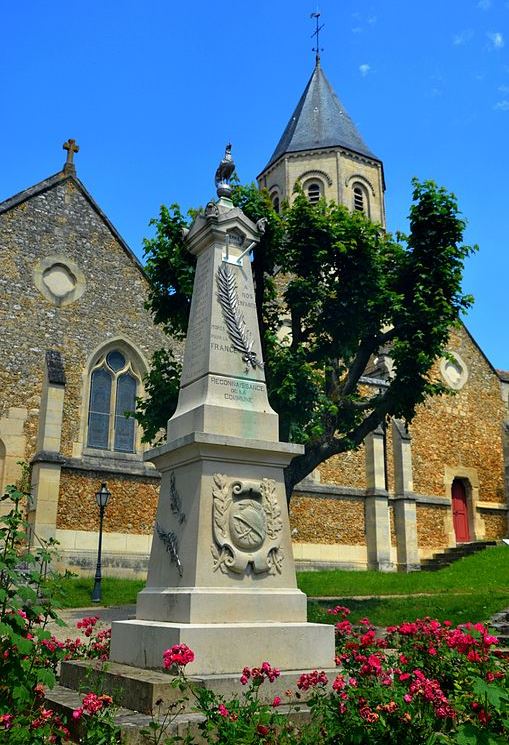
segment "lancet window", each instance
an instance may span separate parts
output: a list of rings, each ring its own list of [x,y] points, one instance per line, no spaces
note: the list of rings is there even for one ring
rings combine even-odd
[[[101,357],[91,372],[87,443],[87,447],[130,453],[136,452],[136,422],[132,415],[135,410],[136,401],[140,380],[132,368],[130,360],[119,349],[113,349]]]

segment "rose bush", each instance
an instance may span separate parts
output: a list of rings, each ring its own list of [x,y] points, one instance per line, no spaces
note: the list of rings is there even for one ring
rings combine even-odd
[[[12,745],[37,745],[45,743],[63,743],[68,741],[69,733],[68,725],[60,715],[44,704],[45,689],[55,686],[58,663],[62,660],[89,657],[108,659],[110,630],[95,631],[96,618],[86,618],[77,624],[85,637],[60,641],[51,634],[47,628],[50,621],[62,625],[55,608],[55,597],[60,591],[59,578],[48,570],[57,548],[54,541],[41,541],[39,547],[28,550],[28,525],[24,515],[24,504],[27,495],[10,486],[1,501],[10,502],[11,508],[0,524],[0,742]],[[103,715],[85,709],[94,721],[96,733],[93,740],[83,740],[91,745],[113,742],[117,739],[99,739],[110,727]]]
[[[348,621],[349,609],[339,605],[328,612],[336,618],[336,673],[315,670],[301,674],[294,689],[261,698],[260,691],[278,680],[281,672],[266,661],[258,667],[245,667],[240,676],[243,694],[229,701],[186,678],[185,666],[194,660],[194,652],[184,644],[173,646],[163,653],[163,668],[173,675],[172,685],[181,690],[180,700],[163,712],[161,701],[145,734],[148,743],[169,745],[183,740],[169,734],[170,725],[185,708],[201,713],[201,738],[210,744],[310,745],[340,743],[344,745],[420,744],[495,745],[509,742],[509,663],[499,653],[497,640],[484,623],[468,623],[456,627],[427,618],[389,627],[382,632],[364,618],[356,628]],[[119,737],[110,696],[88,690],[67,723],[44,702],[45,689],[55,684],[58,663],[64,659],[93,658],[108,660],[110,630],[97,630],[97,616],[86,617],[77,622],[79,636],[61,641],[48,631],[48,622],[59,622],[54,600],[59,584],[48,568],[55,551],[52,541],[27,551],[27,526],[23,513],[23,494],[12,487],[4,499],[11,499],[12,507],[0,526],[0,744],[33,745],[68,743],[69,729],[88,745],[113,745]],[[308,696],[309,717],[298,716],[302,694]],[[194,742],[191,735],[184,742]]]
[[[271,704],[261,704],[259,695],[261,686],[275,681],[281,673],[267,662],[256,668],[244,668],[239,682],[247,688],[243,695],[228,701],[206,689],[197,688],[185,676],[185,665],[195,657],[191,650],[174,647],[165,652],[165,657],[177,665],[175,679],[184,694],[179,706],[194,699],[194,708],[205,716],[199,728],[206,743],[270,743],[301,744],[385,745],[390,742],[403,745],[431,745],[435,743],[456,743],[460,745],[501,745],[509,742],[509,664],[497,654],[497,640],[484,624],[466,624],[453,628],[449,622],[440,623],[428,618],[390,627],[381,633],[364,618],[357,629],[348,620],[349,610],[342,605],[328,611],[339,618],[336,624],[337,650],[336,660],[337,672],[333,675],[317,670],[301,674],[294,690],[287,691],[288,699],[283,713],[281,696],[275,695]],[[304,691],[311,697],[305,703],[311,709],[306,721],[295,716],[300,706],[295,704]],[[164,736],[164,727],[153,723],[154,743],[173,744],[177,739]]]

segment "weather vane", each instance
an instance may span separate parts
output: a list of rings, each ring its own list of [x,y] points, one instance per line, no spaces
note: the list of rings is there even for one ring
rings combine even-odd
[[[318,10],[310,14],[310,17],[316,19],[316,28],[314,32],[311,36],[311,38],[316,37],[316,46],[311,50],[316,52],[316,63],[318,64],[320,61],[320,52],[323,51],[323,48],[320,48],[320,44],[319,39],[320,32],[324,27],[325,24],[319,25],[320,12]]]

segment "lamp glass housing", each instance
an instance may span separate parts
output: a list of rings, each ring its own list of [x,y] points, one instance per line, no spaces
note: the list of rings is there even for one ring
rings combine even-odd
[[[96,494],[96,500],[99,507],[106,508],[109,498],[111,494],[108,489],[106,482],[102,482],[100,490]]]

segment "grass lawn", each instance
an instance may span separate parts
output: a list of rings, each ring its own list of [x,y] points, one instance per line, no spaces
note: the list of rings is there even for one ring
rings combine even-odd
[[[135,604],[137,593],[142,590],[145,584],[144,580],[134,580],[106,577],[102,577],[102,602],[97,605],[109,606],[129,604]],[[72,577],[65,580],[63,584],[64,590],[58,603],[61,608],[69,608],[92,607],[91,595],[94,583],[94,579],[90,577]]]
[[[311,597],[329,596],[335,599],[309,603],[308,620],[334,623],[335,617],[327,614],[326,609],[337,604],[348,606],[351,611],[350,619],[355,622],[364,617],[381,626],[399,623],[421,617],[430,616],[441,621],[449,620],[455,624],[471,621],[487,620],[496,612],[509,607],[509,546],[497,546],[458,561],[437,572],[392,573],[339,571],[302,572],[298,574],[298,586]],[[377,596],[361,599],[357,596]]]
[[[346,571],[335,570],[315,572],[300,572],[297,576],[299,588],[312,598],[329,597],[333,600],[309,601],[309,621],[335,622],[335,617],[327,614],[326,609],[337,604],[345,605],[352,610],[350,618],[354,623],[367,615],[376,625],[388,625],[427,616],[456,623],[486,620],[494,613],[509,606],[509,546],[498,546],[456,562],[439,572],[389,573]],[[104,577],[102,581],[103,605],[135,604],[137,593],[145,586],[143,581]],[[66,579],[61,604],[64,608],[92,606],[90,599],[94,578],[75,578]],[[362,599],[358,596],[376,596]],[[395,595],[401,597],[382,597]]]
[[[509,546],[503,545],[494,547],[457,561],[450,566],[436,572],[382,573],[374,571],[357,572],[336,570],[331,571],[303,572],[298,573],[298,584],[300,589],[311,597],[317,596],[343,597],[363,595],[406,595],[420,593],[485,593],[498,592],[509,595]]]

